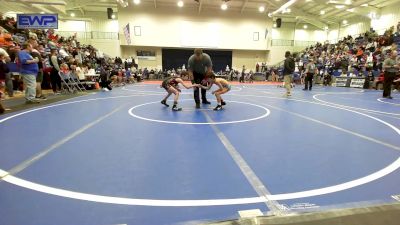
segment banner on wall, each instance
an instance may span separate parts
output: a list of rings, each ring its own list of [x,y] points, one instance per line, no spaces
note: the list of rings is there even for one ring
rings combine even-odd
[[[149,60],[156,60],[156,52],[154,51],[148,51],[138,50],[137,52],[136,50],[137,56],[138,59]]]
[[[123,31],[124,29],[124,33],[126,40],[127,44],[130,45],[131,43],[130,32],[129,23],[124,27]]]
[[[58,14],[17,14],[17,28],[20,29],[58,29]]]

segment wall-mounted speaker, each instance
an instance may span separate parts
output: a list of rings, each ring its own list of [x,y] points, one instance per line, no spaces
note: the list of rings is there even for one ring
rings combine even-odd
[[[113,9],[111,8],[107,8],[107,15],[108,19],[112,19],[113,11]]]
[[[281,18],[277,18],[276,21],[277,28],[280,28],[281,27],[282,19]]]

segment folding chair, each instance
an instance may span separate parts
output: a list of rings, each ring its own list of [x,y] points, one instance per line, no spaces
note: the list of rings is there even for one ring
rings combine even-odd
[[[71,73],[70,74],[70,78],[75,85],[76,83],[77,88],[82,92],[87,90],[86,89],[84,85],[79,79],[80,78],[75,75],[77,74]]]
[[[73,88],[78,91],[83,92],[82,88],[79,85],[77,81],[79,81],[78,77],[74,76],[76,75],[71,72],[68,72],[68,74],[67,78],[68,78],[70,83],[71,83]],[[85,89],[84,87],[83,89]]]
[[[253,74],[249,73],[245,75],[244,82],[254,83],[253,82]]]
[[[62,83],[61,87],[63,92],[66,93],[73,93],[77,92],[80,88],[77,86],[75,82],[73,82],[70,76],[70,72],[66,73],[65,73],[61,71],[58,73],[61,79]]]
[[[61,91],[64,93],[73,93],[73,89],[68,82],[69,79],[66,74],[60,71],[59,72],[58,74],[61,80]]]

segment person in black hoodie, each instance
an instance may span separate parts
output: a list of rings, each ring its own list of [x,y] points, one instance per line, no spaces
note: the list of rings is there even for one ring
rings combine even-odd
[[[9,70],[5,62],[5,55],[1,53],[0,54],[0,86],[3,80],[5,80],[6,75],[9,71]],[[1,102],[1,98],[3,94],[0,90],[0,114],[4,113],[5,109]]]
[[[101,67],[100,76],[100,87],[101,87],[103,91],[108,91],[112,90],[111,83],[110,79],[109,81],[110,76],[110,72],[111,68],[106,66],[107,65],[103,65],[103,67]]]
[[[287,97],[291,96],[291,91],[292,75],[295,69],[295,62],[291,55],[290,51],[287,51],[285,54],[285,58],[283,71],[284,79],[284,86],[286,89],[286,95]]]

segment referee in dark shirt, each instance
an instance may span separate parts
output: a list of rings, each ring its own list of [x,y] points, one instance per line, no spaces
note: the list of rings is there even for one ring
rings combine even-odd
[[[195,49],[193,55],[189,58],[188,63],[188,67],[189,77],[193,78],[192,83],[199,84],[200,84],[207,74],[211,74],[212,72],[212,62],[210,56],[202,51],[202,49]],[[196,104],[196,108],[200,108],[199,88],[198,87],[194,87],[194,99]],[[205,104],[210,104],[206,97],[206,91],[205,89],[201,89],[202,103]]]
[[[391,92],[393,81],[395,78],[399,70],[399,63],[397,60],[397,51],[392,51],[390,58],[387,58],[384,62],[383,67],[385,71],[384,76],[383,89],[383,98],[387,98],[392,99]]]

